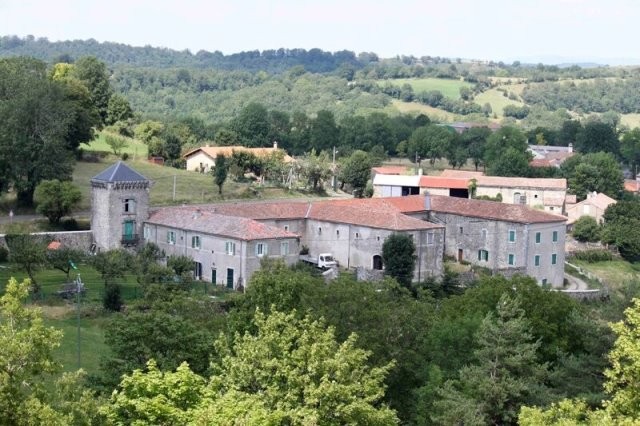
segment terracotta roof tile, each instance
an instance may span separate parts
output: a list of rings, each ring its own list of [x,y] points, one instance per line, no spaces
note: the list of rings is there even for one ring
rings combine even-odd
[[[566,190],[567,186],[567,182],[566,179],[534,178],[510,177],[488,176],[481,176],[476,178],[478,186],[506,187],[515,188],[545,188],[562,190]]]
[[[408,170],[408,168],[404,166],[382,166],[380,167],[374,167],[373,166],[372,171],[377,174],[396,175],[402,175],[407,174]]]
[[[463,178],[451,178],[439,176],[421,176],[420,181],[420,188],[445,188],[464,189],[468,189],[469,179]]]
[[[441,172],[440,177],[457,178],[476,178],[480,176],[484,176],[484,173],[480,171],[472,171],[460,170],[450,169],[446,169]]]
[[[523,205],[508,204],[490,201],[466,199],[464,198],[430,195],[431,210],[435,212],[457,214],[457,215],[518,223],[535,223],[558,222],[567,221],[566,217],[556,215],[533,209]],[[425,196],[388,197],[387,199],[397,207],[401,212],[410,213],[414,213],[425,211]]]
[[[639,192],[640,188],[640,183],[635,180],[625,180],[624,183],[624,188],[626,191],[635,192]]]
[[[187,158],[199,151],[201,151],[213,159],[214,159],[219,155],[223,155],[227,157],[231,157],[234,151],[243,151],[250,152],[259,157],[265,157],[270,155],[275,152],[280,151],[285,152],[281,149],[272,147],[254,148],[250,148],[242,146],[206,146],[193,149],[184,154],[182,158]],[[284,152],[284,162],[291,162],[295,160]]]
[[[147,223],[156,224],[174,228],[188,230],[227,237],[245,241],[299,237],[299,235],[250,219],[213,213],[207,210],[195,207],[166,207],[152,211]]]

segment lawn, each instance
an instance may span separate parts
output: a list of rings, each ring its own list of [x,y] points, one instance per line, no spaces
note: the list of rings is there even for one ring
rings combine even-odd
[[[640,279],[640,272],[633,267],[631,263],[621,259],[612,260],[612,261],[589,263],[584,261],[580,261],[576,259],[571,259],[570,262],[595,275],[604,281],[612,290],[616,290],[620,288],[622,283],[638,280]]]
[[[127,145],[122,149],[122,153],[127,153],[132,159],[146,159],[148,155],[148,148],[144,143],[136,139],[117,136],[127,140]],[[86,151],[95,151],[112,152],[111,147],[107,144],[105,136],[111,133],[103,132],[97,133],[97,138],[88,144],[81,144],[80,147]]]
[[[140,160],[138,161],[127,161],[128,165],[133,168],[153,182],[150,192],[150,203],[155,206],[159,205],[205,203],[227,199],[249,198],[253,196],[248,183],[238,183],[229,178],[223,187],[223,196],[220,196],[211,176],[207,174],[202,174],[191,171],[162,166]],[[80,210],[90,209],[91,197],[91,189],[90,180],[117,160],[112,155],[100,163],[77,162],[73,175],[73,182],[80,187],[83,197],[82,204]],[[284,197],[289,196],[286,189],[269,189],[269,197]],[[175,176],[175,199],[173,194]]]
[[[414,102],[406,102],[398,100],[393,100],[392,105],[396,110],[404,114],[409,113],[424,114],[428,116],[431,120],[439,122],[449,122],[462,121],[462,116],[426,105]]]
[[[433,78],[420,78],[418,79],[413,78],[409,79],[397,79],[379,80],[378,84],[382,86],[388,82],[400,87],[406,83],[412,86],[414,93],[437,90],[441,92],[446,97],[454,99],[459,99],[461,95],[459,91],[461,87],[467,87],[471,88],[472,84],[460,80]]]

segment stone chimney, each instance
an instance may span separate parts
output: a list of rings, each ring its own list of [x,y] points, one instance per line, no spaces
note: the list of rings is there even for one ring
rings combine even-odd
[[[424,204],[425,210],[430,211],[431,209],[431,202],[430,193],[427,191],[425,191],[424,194]]]

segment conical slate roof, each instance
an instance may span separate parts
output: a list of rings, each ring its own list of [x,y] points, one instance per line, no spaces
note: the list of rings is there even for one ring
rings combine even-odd
[[[118,182],[137,182],[148,181],[148,179],[122,162],[123,161],[118,161],[118,162],[109,167],[91,179],[92,182],[107,182],[111,183]]]

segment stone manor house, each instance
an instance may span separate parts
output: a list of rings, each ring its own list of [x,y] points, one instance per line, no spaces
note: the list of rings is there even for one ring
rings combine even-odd
[[[466,262],[506,274],[521,273],[534,277],[539,283],[561,288],[564,277],[564,251],[566,218],[520,205],[425,194],[399,197],[313,201],[246,202],[174,207],[149,208],[150,181],[121,161],[92,178],[92,231],[96,246],[102,250],[124,247],[134,247],[145,242],[154,242],[168,254],[185,255],[194,259],[194,277],[232,288],[244,287],[264,258],[280,258],[287,264],[297,263],[302,247],[308,248],[310,254],[333,253],[341,268],[383,270],[382,244],[391,233],[404,233],[411,236],[416,246],[416,264],[413,280],[420,281],[430,276],[442,276],[444,255]]]

